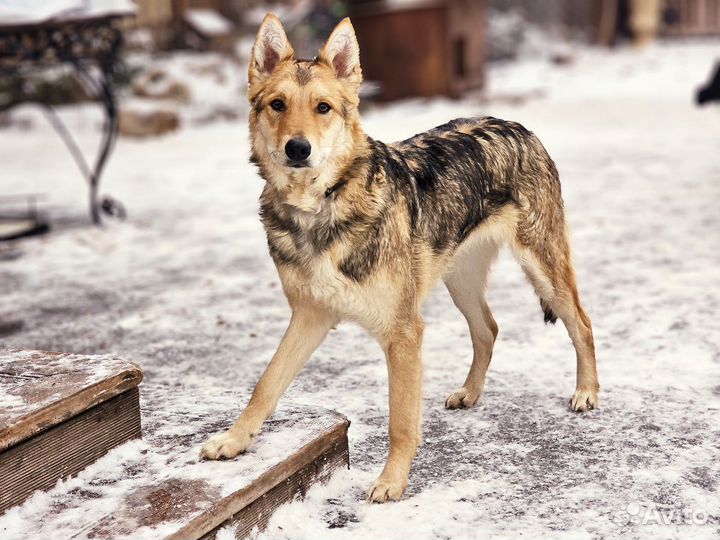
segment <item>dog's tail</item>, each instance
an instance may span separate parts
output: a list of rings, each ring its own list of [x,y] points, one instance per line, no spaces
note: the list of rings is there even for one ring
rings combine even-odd
[[[540,302],[541,307],[544,313],[544,322],[547,324],[555,324],[557,320],[557,316],[550,307],[545,301],[541,299]]]

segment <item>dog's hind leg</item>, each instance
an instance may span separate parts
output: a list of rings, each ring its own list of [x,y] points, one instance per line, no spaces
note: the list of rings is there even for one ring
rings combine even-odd
[[[576,389],[569,402],[571,409],[575,411],[586,411],[597,407],[599,387],[597,372],[594,342],[591,322],[580,302],[566,231],[563,225],[549,227],[540,235],[525,235],[513,244],[513,251],[540,299],[541,305],[545,313],[545,321],[554,323],[557,317],[563,321],[576,351],[577,367]]]
[[[445,407],[451,409],[472,407],[478,400],[483,390],[486,373],[491,360],[493,348],[498,331],[498,327],[485,300],[485,290],[490,267],[497,254],[499,247],[493,240],[486,240],[479,245],[469,247],[466,251],[459,253],[453,261],[451,271],[443,279],[455,304],[467,320],[473,347],[473,360],[464,385],[449,396],[445,402]]]
[[[298,303],[293,309],[292,317],[287,330],[278,347],[276,352],[256,386],[248,405],[234,425],[226,432],[211,437],[201,449],[201,458],[212,459],[232,458],[245,451],[260,430],[263,423],[274,410],[280,397],[299,372],[311,355],[322,342],[330,329],[337,323],[337,318],[331,313],[306,303]]]

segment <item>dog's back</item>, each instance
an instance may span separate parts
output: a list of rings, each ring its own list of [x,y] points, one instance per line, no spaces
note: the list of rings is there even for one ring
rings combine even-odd
[[[387,152],[380,151],[386,170],[405,190],[412,205],[418,231],[431,242],[433,249],[438,252],[455,249],[485,220],[509,206],[520,211],[521,218],[518,224],[522,235],[547,233],[536,226],[562,228],[563,211],[558,174],[554,163],[536,136],[520,124],[491,117],[457,119],[406,140],[387,146]]]

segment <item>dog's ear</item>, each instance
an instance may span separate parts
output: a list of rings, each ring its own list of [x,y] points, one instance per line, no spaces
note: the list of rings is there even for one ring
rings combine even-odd
[[[276,15],[268,12],[259,28],[253,48],[249,66],[248,80],[250,86],[260,82],[274,71],[281,62],[293,57],[294,53],[281,22]]]
[[[359,46],[357,40],[354,29],[349,18],[345,18],[337,25],[320,51],[319,59],[325,62],[332,67],[338,79],[347,81],[351,83],[359,86],[362,81],[362,76],[360,64]]]

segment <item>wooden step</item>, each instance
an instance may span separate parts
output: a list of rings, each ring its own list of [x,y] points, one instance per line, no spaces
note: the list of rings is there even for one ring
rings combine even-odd
[[[303,494],[312,484],[325,480],[335,469],[348,467],[347,419],[338,413],[315,407],[293,404],[282,404],[268,422],[247,453],[233,460],[217,461],[199,461],[199,451],[208,436],[231,426],[247,396],[149,384],[142,385],[143,440],[130,442],[112,451],[82,472],[77,477],[50,490],[45,505],[31,500],[0,517],[0,532],[6,522],[14,525],[5,540],[38,537],[112,539],[184,539],[213,538],[220,527],[234,523],[239,538],[249,535],[255,526],[262,531],[276,507]]]
[[[113,356],[90,356],[3,349],[0,355],[0,512],[23,501],[35,490],[50,488],[60,479],[77,473],[116,446],[141,436],[138,385],[143,378],[139,366]]]
[[[0,241],[6,241],[13,240],[24,237],[37,235],[45,233],[49,231],[49,224],[36,218],[6,218],[0,217]]]

